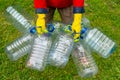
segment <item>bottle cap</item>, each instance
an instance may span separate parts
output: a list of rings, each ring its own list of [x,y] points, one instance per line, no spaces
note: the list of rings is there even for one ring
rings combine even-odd
[[[85,35],[84,35],[88,30],[88,28],[84,27],[83,27],[80,33],[81,35],[80,34],[80,39],[83,39]]]
[[[30,33],[35,34],[36,32],[36,27],[33,27],[30,29]]]
[[[88,29],[89,28],[83,27],[80,34],[84,34]]]
[[[53,32],[55,29],[53,24],[47,24],[47,28],[48,32]]]

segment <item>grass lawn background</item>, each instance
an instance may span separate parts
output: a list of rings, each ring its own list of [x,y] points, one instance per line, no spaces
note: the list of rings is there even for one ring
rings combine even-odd
[[[71,56],[69,62],[66,66],[65,68],[61,69],[55,68],[57,67],[47,66],[46,69],[42,72],[40,72],[35,70],[27,69],[25,66],[27,56],[25,56],[17,61],[15,62],[11,62],[6,55],[4,51],[5,46],[9,43],[16,39],[16,38],[20,37],[21,33],[12,25],[7,21],[4,15],[6,7],[7,7],[10,5],[16,4],[26,11],[33,17],[35,16],[34,11],[33,4],[33,0],[0,0],[0,80],[120,80],[120,47],[119,49],[120,41],[120,1],[118,0],[85,0],[85,1],[87,5],[85,8],[86,9],[86,13],[83,15],[85,16],[91,21],[91,25],[94,26],[100,30],[117,43],[117,47],[118,46],[116,50],[109,58],[105,59],[101,58],[101,57],[94,53],[92,54],[97,64],[99,69],[98,73],[94,76],[89,78],[81,78],[78,76],[76,68],[71,58]],[[56,11],[54,18],[56,20],[60,20],[59,14]],[[14,3],[12,2],[15,1]]]

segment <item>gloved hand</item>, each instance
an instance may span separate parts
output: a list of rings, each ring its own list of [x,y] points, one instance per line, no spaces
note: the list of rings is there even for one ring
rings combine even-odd
[[[38,18],[37,16],[36,27],[37,33],[40,34],[47,33],[49,31],[46,30],[45,21],[45,14],[37,14]]]
[[[75,33],[74,36],[74,42],[75,42],[79,41],[81,29],[81,25],[82,15],[81,13],[75,13],[74,16],[74,20],[72,24],[72,32]]]

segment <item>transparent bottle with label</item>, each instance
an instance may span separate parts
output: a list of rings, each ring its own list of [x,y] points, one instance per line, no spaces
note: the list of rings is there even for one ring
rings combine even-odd
[[[80,37],[85,39],[83,39],[85,43],[89,46],[90,46],[90,48],[104,58],[108,58],[115,50],[116,46],[116,43],[106,36],[106,35],[96,28],[90,28],[90,22],[87,18],[83,18],[82,27],[83,27],[81,33],[82,36]]]
[[[84,29],[83,34],[80,36],[82,36],[84,41],[86,44],[86,45],[90,46],[90,48],[104,58],[108,58],[115,50],[116,46],[116,43],[109,38],[104,34],[96,28],[92,28],[94,29]]]
[[[45,68],[48,60],[48,56],[51,46],[52,42],[51,37],[48,37],[50,36],[43,34],[45,35],[35,35],[34,41],[33,41],[31,50],[30,55],[27,61],[26,67],[41,71],[43,71]]]
[[[6,13],[6,19],[14,25],[20,32],[24,33],[29,32],[29,31],[32,27],[31,22],[32,24],[32,18],[30,16],[28,17],[25,16],[25,12],[23,15],[22,13],[25,11],[21,11],[23,12],[21,13],[17,10],[16,10],[15,6],[11,6],[7,7],[6,11],[5,15]],[[17,9],[18,9],[18,8],[17,7]],[[27,13],[27,15],[28,15],[28,14]]]
[[[15,61],[17,60],[28,53],[29,53],[31,47],[31,43],[34,38],[33,34],[27,33],[25,34],[19,38],[12,42],[8,45],[6,46],[5,51],[8,56],[10,60]]]
[[[98,72],[98,68],[91,54],[88,46],[87,45],[83,46],[83,44],[77,43],[75,46],[75,48],[72,54],[72,56],[74,63],[76,66],[79,76],[84,77],[90,77],[94,75]]]
[[[48,63],[51,65],[58,67],[64,67],[67,63],[69,59],[69,57],[73,48],[74,42],[73,38],[69,35],[64,33],[60,33],[55,40],[52,45],[52,47],[49,54],[49,58]]]

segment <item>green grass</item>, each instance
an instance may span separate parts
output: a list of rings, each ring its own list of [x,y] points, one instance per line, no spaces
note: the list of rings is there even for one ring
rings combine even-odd
[[[35,15],[34,12],[33,4],[32,0],[15,0],[17,1],[13,3],[14,0],[0,0],[0,80],[108,80],[120,80],[120,47],[119,49],[120,41],[120,1],[118,0],[86,0],[86,3],[89,5],[85,7],[86,11],[86,12],[84,15],[91,21],[91,25],[96,27],[100,30],[117,43],[117,47],[118,46],[116,50],[109,58],[105,59],[104,59],[100,57],[96,54],[93,54],[93,56],[97,64],[99,69],[98,73],[94,76],[89,78],[80,78],[77,73],[77,71],[71,57],[69,62],[65,68],[61,69],[49,66],[47,66],[45,70],[42,72],[37,71],[26,68],[25,65],[27,56],[24,57],[15,62],[11,62],[6,55],[4,51],[4,49],[6,45],[14,40],[20,36],[21,34],[11,23],[7,22],[4,15],[6,7],[12,4],[20,5],[21,7],[31,15],[33,16]],[[59,14],[56,11],[55,16],[55,20],[60,20]]]

